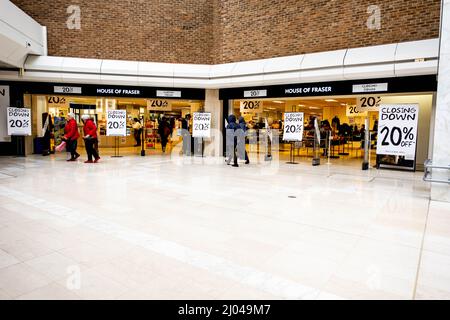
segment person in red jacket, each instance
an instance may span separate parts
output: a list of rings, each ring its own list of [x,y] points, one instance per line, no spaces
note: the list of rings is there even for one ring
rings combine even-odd
[[[84,124],[83,130],[84,134],[83,138],[85,142],[85,146],[88,157],[88,160],[84,163],[97,163],[100,158],[94,145],[97,143],[97,128],[94,122],[89,115],[84,115],[81,117]],[[94,162],[93,160],[94,157]]]
[[[65,136],[64,134],[64,139],[66,142],[66,148],[67,152],[70,152],[71,156],[72,157],[66,161],[76,161],[76,159],[81,155],[76,152],[77,146],[77,139],[79,138],[79,134],[77,122],[76,122],[74,113],[69,113],[67,116],[67,120],[68,120],[64,128]]]

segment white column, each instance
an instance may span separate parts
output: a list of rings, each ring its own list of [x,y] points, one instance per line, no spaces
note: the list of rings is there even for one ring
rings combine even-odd
[[[205,155],[209,156],[213,155],[217,157],[220,157],[222,153],[222,148],[223,138],[222,134],[223,126],[223,106],[222,101],[219,100],[219,89],[206,89],[205,96],[205,112],[211,112],[211,138],[205,145]]]
[[[440,40],[441,44],[440,51],[439,65],[438,86],[436,108],[433,153],[433,163],[439,165],[450,165],[450,0],[443,0],[442,11]],[[450,186],[447,184],[432,183],[431,196],[431,200],[450,201]],[[446,179],[450,178],[449,170],[441,170],[433,169],[433,178],[440,179]]]

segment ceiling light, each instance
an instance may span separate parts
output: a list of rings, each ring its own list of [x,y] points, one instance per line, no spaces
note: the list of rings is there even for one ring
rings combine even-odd
[[[337,100],[331,99],[325,99],[326,102],[339,102]]]
[[[319,107],[315,107],[311,106],[311,107],[308,108],[310,109],[321,109]]]
[[[275,100],[277,101],[273,101],[271,102],[276,103],[281,104],[285,102],[283,101]]]
[[[300,107],[305,107],[305,105],[301,104],[297,105]]]

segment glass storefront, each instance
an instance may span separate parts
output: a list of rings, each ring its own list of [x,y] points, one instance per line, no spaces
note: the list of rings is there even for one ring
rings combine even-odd
[[[361,113],[356,110],[358,96],[327,96],[318,98],[309,97],[260,99],[233,99],[229,114],[235,114],[238,120],[241,116],[247,124],[249,136],[257,135],[260,130],[269,126],[270,130],[277,133],[281,159],[290,157],[293,147],[296,159],[306,159],[313,156],[314,139],[314,119],[318,120],[321,138],[320,147],[321,156],[343,164],[354,164],[359,166],[364,156],[364,132],[369,129],[370,145],[370,158],[372,166],[382,164],[402,168],[414,167],[414,160],[390,156],[377,156],[376,150],[378,135],[378,111],[372,111]],[[419,103],[419,111],[418,141],[415,162],[422,163],[427,158],[430,135],[430,127],[433,98],[433,94],[389,95],[380,94],[377,98],[381,104]],[[284,116],[286,112],[302,112],[304,116],[304,127],[302,143],[292,144],[283,140]],[[248,146],[248,152],[259,153],[258,149]],[[365,127],[367,118],[369,126]]]
[[[81,134],[82,132],[82,115],[89,115],[96,124],[98,129],[98,146],[103,154],[113,153],[118,144],[121,153],[142,154],[144,149],[149,154],[162,152],[161,139],[163,131],[168,150],[182,141],[182,137],[178,135],[182,126],[192,130],[192,113],[204,110],[205,91],[201,89],[140,87],[106,85],[80,84],[65,85],[50,83],[39,83],[17,82],[8,84],[13,94],[11,98],[15,105],[31,109],[32,132],[31,139],[27,139],[26,153],[46,154],[55,152],[55,147],[61,143],[68,114],[73,113]],[[116,137],[107,135],[106,122],[107,110],[126,110],[126,136]],[[85,145],[81,136],[77,143],[81,147]]]
[[[83,97],[48,95],[25,95],[24,100],[30,102],[35,115],[34,130],[35,135],[38,139],[43,136],[42,132],[47,114],[51,117],[51,140],[52,149],[61,142],[61,138],[64,134],[64,127],[68,113],[74,113],[80,132],[82,127],[81,116],[85,114],[90,115],[98,127],[99,141],[98,147],[107,151],[115,146],[115,137],[106,135],[106,110],[126,110],[127,118],[127,136],[120,138],[120,145],[122,152],[139,153],[141,149],[140,143],[143,139],[144,148],[151,152],[161,151],[161,140],[159,132],[161,121],[169,124],[170,132],[168,147],[178,143],[179,138],[177,133],[185,118],[191,121],[187,115],[203,110],[205,104],[200,100],[163,99],[120,98],[110,97]],[[83,145],[81,137],[78,144]],[[40,149],[37,143],[35,148]],[[34,153],[40,153],[38,149]]]
[[[292,162],[293,155],[299,161],[311,161],[307,159],[313,157],[313,166],[320,153],[322,163],[338,163],[344,165],[354,165],[360,167],[364,159],[363,169],[369,165],[377,167],[412,170],[422,170],[424,161],[431,155],[432,129],[434,125],[434,108],[437,85],[436,76],[412,76],[403,77],[311,83],[284,84],[278,85],[220,89],[219,96],[223,102],[225,120],[229,114],[234,114],[238,120],[241,116],[248,128],[249,141],[258,141],[261,134],[278,133],[277,147],[282,161]],[[410,148],[407,153],[402,150],[396,151],[390,150],[386,151],[386,144],[377,152],[378,141],[385,141],[386,136],[378,137],[378,125],[380,106],[404,104],[417,106],[417,121],[412,128],[393,128],[395,136],[393,143],[412,143],[416,150]],[[289,112],[303,113],[303,132],[302,141],[295,142],[282,140],[285,127],[285,114]],[[257,159],[266,158],[260,156],[260,148],[248,143],[247,148],[250,154],[257,154]],[[412,137],[414,141],[401,141],[401,135]],[[365,133],[368,133],[368,144],[365,140]],[[367,106],[372,102],[376,104],[367,109]],[[368,145],[368,153],[363,149]],[[252,138],[256,135],[257,139]]]

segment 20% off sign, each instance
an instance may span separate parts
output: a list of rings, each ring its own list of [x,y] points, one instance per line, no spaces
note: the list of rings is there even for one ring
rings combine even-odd
[[[396,104],[392,105],[381,105],[380,108],[378,128],[377,150],[377,154],[392,155],[410,157],[408,158],[415,157],[417,137],[417,129],[419,105],[417,104]]]

